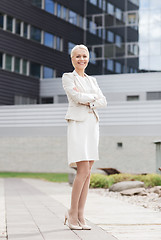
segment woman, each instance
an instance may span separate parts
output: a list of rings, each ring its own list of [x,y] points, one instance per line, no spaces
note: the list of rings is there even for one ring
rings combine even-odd
[[[95,78],[89,76],[84,72],[87,66],[89,61],[89,52],[87,47],[83,45],[76,45],[71,52],[71,58],[72,64],[75,69],[73,72],[68,73],[64,73],[62,77],[63,86],[68,98],[69,104],[67,113],[65,118],[68,122],[67,145],[68,143],[68,163],[70,167],[77,167],[77,173],[73,183],[71,199],[71,205],[70,209],[66,212],[65,216],[65,220],[64,224],[66,224],[66,220],[68,220],[68,224],[71,229],[79,230],[82,229],[90,230],[92,228],[86,224],[84,216],[84,209],[88,191],[90,180],[90,173],[92,166],[95,161],[99,160],[98,152],[99,134],[99,118],[96,108],[106,107],[107,104],[106,99],[99,88]]]

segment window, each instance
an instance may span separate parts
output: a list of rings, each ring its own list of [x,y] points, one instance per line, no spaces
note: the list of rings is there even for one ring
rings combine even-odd
[[[2,68],[3,62],[3,55],[4,54],[0,53],[0,68]]]
[[[69,11],[69,22],[75,25],[77,25],[77,14],[74,12],[70,10]]]
[[[3,28],[3,24],[4,18],[2,14],[0,12],[0,28]]]
[[[59,4],[57,4],[57,16],[60,17],[61,17],[61,5]]]
[[[83,28],[83,17],[81,16],[79,16],[79,27]]]
[[[138,101],[139,99],[139,95],[130,95],[132,96],[128,96],[126,97],[127,101]]]
[[[52,34],[45,32],[44,35],[44,45],[49,47],[53,48],[54,44],[54,36]]]
[[[122,11],[118,8],[116,8],[116,10],[115,15],[118,20],[122,20]]]
[[[19,57],[15,57],[14,71],[18,73],[20,73],[20,58]]]
[[[36,99],[28,97],[15,95],[14,98],[14,103],[15,105],[30,104],[36,104],[37,103]]]
[[[30,38],[35,41],[40,42],[41,42],[41,30],[38,28],[31,26],[31,33]]]
[[[75,44],[70,42],[68,42],[68,53],[70,56],[72,48],[76,45]]]
[[[107,10],[108,14],[113,15],[114,15],[114,7],[111,3],[107,3]]]
[[[161,92],[147,92],[147,100],[161,100]]]
[[[46,98],[41,98],[41,103],[44,104],[50,104],[54,103],[54,101],[53,97],[44,97]]]
[[[118,35],[116,35],[116,40],[115,38],[116,45],[117,47],[121,47],[121,44],[122,40],[120,36]]]
[[[48,67],[44,67],[43,70],[43,78],[53,78],[54,76],[54,70],[53,69]]]
[[[9,16],[7,16],[7,30],[12,32],[13,26],[13,18]]]
[[[97,26],[95,25],[97,24],[92,21],[90,21],[89,24],[89,29],[90,33],[95,34],[96,34],[97,30],[96,29]]]
[[[129,14],[128,12],[127,22],[128,20],[127,24],[132,25],[139,23],[138,22],[137,17],[137,13],[135,12],[130,12]]]
[[[96,64],[96,56],[94,52],[90,51],[89,53],[90,57],[90,63],[95,64]]]
[[[53,0],[45,0],[45,10],[50,13],[54,14],[55,12],[55,4]]]
[[[62,13],[62,17],[65,21],[67,18],[67,9],[64,7],[63,6]]]
[[[27,60],[24,60],[23,58],[22,69],[22,73],[25,75],[27,75]]]
[[[98,0],[98,4],[99,8],[102,8],[102,0]]]
[[[56,49],[60,51],[61,51],[61,39],[62,38],[58,37],[56,39]]]
[[[15,28],[16,26],[15,32],[16,34],[20,35],[21,31],[21,22],[18,20],[16,20],[16,24]]]
[[[115,70],[114,69],[114,64],[113,60],[109,59],[107,61],[107,69],[111,71]]]
[[[97,6],[97,0],[89,0],[91,4],[92,4]]]
[[[106,11],[106,0],[103,0],[103,10]]]
[[[118,142],[117,144],[117,148],[122,148],[123,147],[123,143],[122,142]]]
[[[6,58],[5,69],[11,71],[12,69],[12,56],[7,54],[6,53]]]
[[[28,34],[28,24],[26,23],[24,23],[23,36],[23,37],[27,38]]]
[[[110,31],[107,31],[107,40],[110,42],[114,42],[114,33]]]
[[[115,72],[117,73],[121,73],[121,64],[118,62],[116,62],[115,65]]]
[[[32,0],[32,4],[36,6],[37,7],[41,8],[42,6],[42,0]]]
[[[40,64],[35,63],[31,62],[30,63],[30,76],[31,76],[35,77],[40,78]]]

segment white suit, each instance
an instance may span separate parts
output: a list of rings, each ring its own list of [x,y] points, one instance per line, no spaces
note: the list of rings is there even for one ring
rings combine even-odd
[[[68,163],[70,167],[76,166],[76,162],[85,161],[95,160],[99,160],[98,148],[99,138],[99,118],[97,108],[101,108],[106,107],[107,103],[106,99],[99,87],[95,78],[85,74],[85,78],[79,76],[75,70],[72,72],[63,74],[62,79],[63,86],[68,98],[69,104],[67,112],[65,118],[68,122],[67,144],[68,148],[67,147],[68,153]],[[90,104],[90,106],[84,105],[88,103]]]

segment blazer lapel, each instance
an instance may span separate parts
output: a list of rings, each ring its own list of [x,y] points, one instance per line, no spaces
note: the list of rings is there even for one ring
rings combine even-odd
[[[76,71],[74,69],[73,74],[75,79],[75,83],[78,88],[80,89],[80,88],[84,91],[86,92],[86,88],[82,82],[81,81]]]

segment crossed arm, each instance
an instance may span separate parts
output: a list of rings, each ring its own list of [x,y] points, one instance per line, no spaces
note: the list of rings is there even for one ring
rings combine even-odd
[[[92,108],[99,108],[104,107],[108,104],[107,103],[106,99],[102,93],[102,92],[99,87],[95,78],[93,79],[95,84],[97,88],[98,89],[96,94],[93,93],[93,94],[79,92],[79,91],[76,87],[73,80],[71,78],[68,74],[64,73],[62,77],[63,87],[66,93],[68,93],[73,100],[74,101],[77,103],[86,105],[91,107]]]

